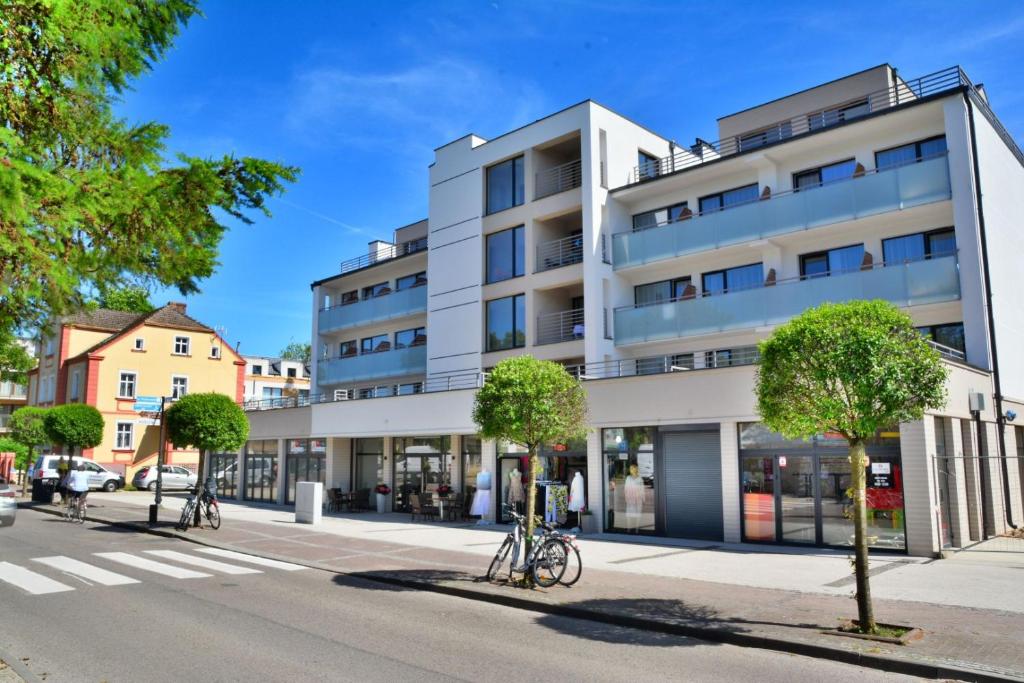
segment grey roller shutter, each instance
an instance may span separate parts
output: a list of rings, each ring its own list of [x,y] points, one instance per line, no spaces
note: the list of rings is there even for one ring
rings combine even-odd
[[[700,432],[667,432],[663,434],[666,524],[665,528],[667,536],[711,540],[722,540],[723,536],[720,436],[718,431]]]

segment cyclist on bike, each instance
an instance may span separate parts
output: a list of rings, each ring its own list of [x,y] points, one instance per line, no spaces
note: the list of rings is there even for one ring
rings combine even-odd
[[[75,504],[80,508],[85,504],[89,490],[89,474],[85,469],[84,463],[80,462],[76,469],[72,470],[69,474],[68,488]]]

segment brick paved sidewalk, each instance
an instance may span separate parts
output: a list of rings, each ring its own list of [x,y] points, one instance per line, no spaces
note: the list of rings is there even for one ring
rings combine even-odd
[[[849,597],[732,585],[586,568],[585,547],[583,579],[575,586],[528,590],[481,581],[489,560],[485,556],[446,549],[346,537],[287,522],[260,523],[228,520],[220,530],[194,529],[183,535],[173,531],[173,521],[162,524],[155,531],[180,536],[192,541],[300,563],[339,572],[338,584],[358,583],[375,590],[408,590],[414,586],[541,611],[540,621],[564,615],[590,618],[590,638],[600,638],[607,621],[665,633],[667,640],[682,634],[712,640],[784,650],[898,670],[901,663],[935,668],[936,675],[966,679],[1006,678],[1024,681],[1024,617],[1017,613],[892,600],[875,599],[876,618],[881,622],[917,626],[926,632],[923,639],[904,646],[860,640],[823,633],[856,614],[855,602]],[[144,508],[107,502],[89,508],[92,519],[147,528]],[[413,536],[419,527],[410,524],[408,531]]]

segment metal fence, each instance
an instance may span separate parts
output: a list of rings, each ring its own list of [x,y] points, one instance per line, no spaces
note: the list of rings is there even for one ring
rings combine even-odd
[[[361,269],[377,263],[425,250],[427,249],[428,241],[427,236],[418,239],[402,243],[381,247],[378,251],[341,262],[339,271],[343,274]]]
[[[551,168],[540,171],[535,175],[535,199],[539,199],[581,186],[582,182],[582,173],[581,160],[577,159]]]
[[[584,309],[574,309],[555,313],[538,315],[536,344],[540,345],[556,343],[584,338]]]
[[[536,273],[582,262],[583,258],[583,235],[577,234],[542,243],[537,246]]]

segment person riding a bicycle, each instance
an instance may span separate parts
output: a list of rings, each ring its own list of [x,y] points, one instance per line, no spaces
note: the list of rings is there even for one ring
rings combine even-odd
[[[80,508],[85,505],[87,496],[89,491],[89,473],[86,471],[84,463],[80,462],[77,467],[69,472],[67,486],[74,504]]]

